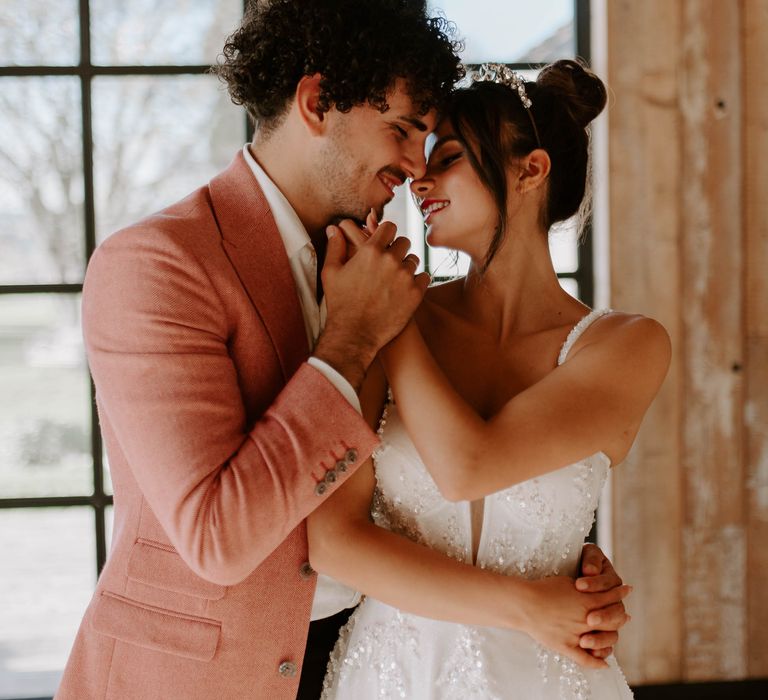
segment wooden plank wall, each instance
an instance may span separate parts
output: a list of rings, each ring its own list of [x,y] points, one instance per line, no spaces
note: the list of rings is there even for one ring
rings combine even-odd
[[[763,65],[768,52],[768,0],[606,0],[594,3],[605,28],[604,66],[598,66],[611,91],[607,121],[608,228],[611,307],[655,316],[668,328],[675,348],[671,371],[628,460],[613,475],[612,520],[613,555],[622,575],[636,586],[630,605],[634,620],[624,634],[617,653],[631,683],[641,683],[768,677],[768,546],[768,284],[768,81]]]
[[[764,68],[768,53],[768,0],[745,0],[743,13],[744,41],[742,51],[744,66],[744,146],[745,160],[744,183],[746,295],[745,321],[746,325],[744,432],[746,451],[748,526],[747,555],[747,670],[750,677],[768,677],[768,71]]]

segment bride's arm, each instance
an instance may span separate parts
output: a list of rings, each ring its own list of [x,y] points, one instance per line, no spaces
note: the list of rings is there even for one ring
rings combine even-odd
[[[614,632],[625,623],[626,615],[614,606],[627,595],[630,588],[623,586],[599,593],[583,593],[576,590],[571,579],[563,576],[534,581],[505,576],[462,563],[375,525],[369,516],[375,478],[370,459],[329,499],[310,515],[308,522],[310,561],[313,568],[388,604],[418,615],[460,623],[510,628],[526,632],[542,643],[589,667],[598,668],[605,664],[580,647],[580,636],[597,628]],[[601,626],[586,623],[591,611],[614,608],[614,613]],[[364,390],[361,398],[365,412],[368,403]],[[610,640],[599,647],[614,643]]]
[[[643,317],[618,315],[615,319],[599,321],[613,324],[598,342],[589,343],[540,381],[511,399],[494,417],[486,421],[458,395],[434,359],[414,321],[380,354],[401,416],[419,454],[445,497],[451,500],[473,500],[569,464],[603,450],[615,464],[622,459],[666,373],[670,356],[669,340],[665,330],[655,321]]]

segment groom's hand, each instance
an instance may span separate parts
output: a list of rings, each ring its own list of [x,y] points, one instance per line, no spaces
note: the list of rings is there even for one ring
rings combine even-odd
[[[399,334],[421,302],[429,282],[429,276],[424,273],[416,274],[419,262],[418,258],[408,252],[410,244],[407,238],[397,236],[397,229],[391,222],[377,223],[370,235],[346,219],[338,225],[329,227],[329,238],[322,278],[328,314],[326,324],[314,352],[315,357],[325,361],[338,371],[358,390],[370,363],[381,348]],[[350,255],[351,247],[356,247],[355,255]]]
[[[632,618],[627,614],[623,601],[592,612],[587,617],[588,624],[594,627],[594,631],[581,635],[580,646],[599,658],[605,658],[613,652],[613,648],[619,637],[618,630]],[[596,545],[587,543],[582,550],[581,569],[581,577],[576,579],[575,586],[580,592],[602,592],[621,586],[623,582],[610,561]]]

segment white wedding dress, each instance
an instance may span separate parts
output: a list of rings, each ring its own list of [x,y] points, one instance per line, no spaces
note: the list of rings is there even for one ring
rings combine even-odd
[[[632,694],[613,656],[607,669],[589,670],[542,646],[522,632],[489,627],[466,626],[408,614],[367,596],[343,629],[330,660],[322,700],[356,700],[405,698],[412,700],[518,699],[523,700],[610,700],[632,698]],[[583,540],[589,532],[610,460],[601,452],[573,464],[485,497],[482,528],[476,560],[478,565],[501,573],[535,579],[558,574],[576,575]],[[371,514],[377,524],[468,564],[473,560],[470,503],[447,501],[441,496],[401,422],[395,405],[389,401],[378,431],[383,441],[374,456],[377,485]],[[606,311],[593,311],[570,332],[557,361],[560,365],[581,333]]]

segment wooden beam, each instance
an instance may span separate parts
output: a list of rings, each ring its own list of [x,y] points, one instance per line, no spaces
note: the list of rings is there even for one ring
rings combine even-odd
[[[669,330],[675,349],[675,359],[662,391],[649,412],[629,458],[613,472],[613,535],[615,563],[625,580],[636,585],[628,606],[634,617],[632,623],[624,629],[616,655],[631,683],[660,683],[682,677],[682,646],[680,616],[681,582],[680,548],[681,494],[679,422],[681,385],[680,261],[678,245],[681,216],[681,153],[677,146],[682,138],[678,107],[678,74],[679,40],[683,30],[679,4],[660,0],[637,2],[605,2],[608,48],[606,76],[611,95],[608,112],[609,174],[600,184],[609,188],[609,215],[611,307],[657,318]]]
[[[683,529],[683,584],[684,680],[738,679],[746,676],[746,533],[744,491],[744,466],[741,431],[743,342],[744,330],[742,315],[743,223],[741,202],[742,152],[742,102],[739,3],[716,0],[684,0],[683,5],[682,63],[680,111],[683,149],[681,254],[682,258],[683,386],[682,455],[685,501]]]
[[[747,613],[748,675],[753,678],[768,677],[768,596],[765,589],[768,575],[768,76],[764,64],[768,51],[768,2],[764,0],[745,0],[743,25],[744,87],[744,183],[746,295],[745,303],[746,349],[744,372],[746,394],[744,408],[748,506],[747,583]]]

